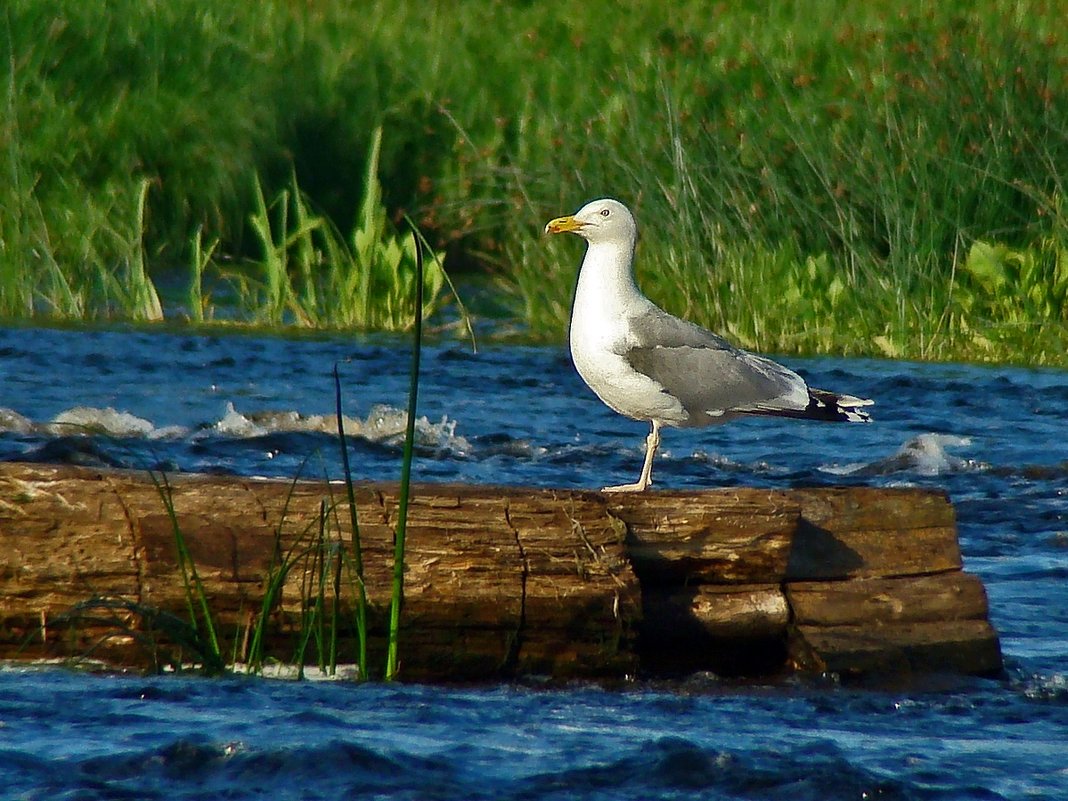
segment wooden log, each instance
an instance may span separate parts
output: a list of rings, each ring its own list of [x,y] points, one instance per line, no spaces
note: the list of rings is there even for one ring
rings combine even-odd
[[[802,523],[794,540],[786,571],[786,581],[797,581],[882,576],[914,575],[959,570],[962,566],[953,508],[945,494],[917,489],[902,489],[891,492],[878,488],[824,488],[795,490],[792,494],[800,504]]]
[[[520,547],[523,564],[523,610],[520,645],[521,664],[516,665],[517,673],[553,676],[580,675],[585,671],[579,665],[598,665],[598,672],[622,675],[638,670],[635,640],[641,613],[640,589],[624,550],[622,532],[604,512],[603,502],[597,495],[551,491],[534,492],[520,489],[509,492],[506,517]]]
[[[988,618],[987,596],[981,581],[973,575],[955,571],[936,575],[864,580],[790,583],[784,586],[795,624],[803,626],[829,626],[950,621]]]
[[[785,593],[794,617],[789,639],[789,660],[795,669],[853,674],[878,674],[901,676],[935,672],[991,674],[1001,670],[1000,646],[996,633],[988,621],[988,604],[985,590],[977,577],[958,571],[939,574],[882,579],[793,583],[785,585]]]
[[[352,550],[347,507],[339,487],[321,484],[175,475],[162,495],[145,474],[33,465],[4,465],[0,487],[0,537],[6,557],[0,575],[0,656],[40,656],[71,645],[83,649],[114,632],[111,623],[84,616],[73,635],[54,624],[38,637],[41,619],[56,621],[74,605],[91,598],[121,599],[131,605],[185,615],[186,596],[175,558],[175,532],[163,498],[169,498],[221,632],[235,639],[262,602],[266,577],[278,553],[288,554],[293,564],[271,617],[277,657],[288,657],[309,602],[307,587],[316,570],[316,538],[323,520],[328,547]],[[559,677],[617,675],[638,669],[634,638],[640,611],[640,589],[623,551],[619,530],[605,514],[599,496],[568,493],[564,503],[552,491],[498,490],[437,485],[416,491],[409,511],[401,667],[405,678],[460,680],[541,673]],[[397,495],[395,486],[359,487],[357,498],[374,659],[381,660],[390,582]],[[136,660],[127,637],[108,640],[113,649],[96,653]],[[351,592],[341,609],[344,620],[353,620]],[[126,613],[124,621],[136,632],[137,615]]]
[[[607,496],[608,510],[625,524],[628,531],[627,547],[635,570],[644,584],[737,583],[777,582],[785,577],[794,539],[800,520],[799,503],[784,492],[737,488],[713,492],[668,492]]]
[[[766,581],[795,581],[935,573],[962,567],[953,508],[943,493],[911,489],[893,490],[858,487],[777,491],[739,488],[712,492],[664,492],[652,494],[608,496],[608,507],[629,529],[628,551],[642,583],[746,583]]]
[[[1002,669],[1001,654],[997,634],[987,620],[961,620],[948,622],[901,623],[825,627],[795,626],[790,630],[789,659],[793,669],[809,672],[830,672],[847,675],[879,675],[903,677],[935,673],[995,674]]]
[[[540,674],[558,678],[708,670],[747,674],[773,672],[789,665],[802,670],[857,672],[949,665],[964,672],[988,672],[1001,664],[996,635],[986,621],[986,599],[979,581],[962,573],[952,506],[941,492],[834,487],[784,491],[737,489],[621,495],[517,488],[424,485],[415,488],[409,513],[401,655],[403,678],[427,680],[462,680]],[[169,498],[229,652],[246,653],[249,622],[259,615],[268,578],[283,556],[289,567],[280,594],[267,612],[272,655],[292,660],[303,622],[320,608],[316,587],[334,583],[327,569],[353,550],[346,499],[340,485],[206,476],[171,476],[163,493],[143,473],[0,463],[0,657],[83,652],[105,637],[96,653],[118,662],[134,660],[139,641],[161,649],[175,645],[145,622],[147,610],[186,618],[186,596],[175,556],[175,526],[164,499]],[[397,501],[395,485],[362,485],[357,492],[373,665],[383,661]],[[354,655],[352,574],[343,569],[340,610],[342,659]],[[91,598],[119,601],[80,618],[78,628],[58,626],[72,607]],[[955,642],[961,646],[957,657],[945,656]],[[116,636],[115,620],[128,628]]]

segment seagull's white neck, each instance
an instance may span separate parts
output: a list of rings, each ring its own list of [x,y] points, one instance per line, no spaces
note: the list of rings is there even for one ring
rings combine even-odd
[[[633,240],[619,242],[614,241],[590,243],[580,269],[572,318],[587,314],[608,315],[621,314],[643,298],[636,285],[632,268],[635,244]]]

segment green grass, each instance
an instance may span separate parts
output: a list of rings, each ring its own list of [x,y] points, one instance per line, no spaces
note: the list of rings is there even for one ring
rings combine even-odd
[[[295,180],[269,205],[257,180],[255,187],[255,211],[249,219],[262,257],[241,271],[219,269],[223,278],[237,289],[237,304],[254,323],[273,326],[290,325],[319,328],[352,328],[364,330],[407,330],[415,317],[415,282],[421,282],[419,316],[431,314],[440,300],[446,281],[441,254],[435,254],[428,270],[416,270],[418,258],[415,242],[392,233],[385,217],[377,175],[381,132],[379,128],[375,133],[363,183],[365,190],[356,225],[350,234],[344,237],[327,217],[313,211],[310,202]],[[203,276],[205,256],[194,249],[193,274]],[[194,290],[190,306],[199,309],[210,305]]]
[[[415,430],[422,342],[422,291],[424,267],[421,244],[413,228],[412,241],[416,254],[416,280],[414,284],[414,309],[412,355],[409,378],[409,391],[399,490],[397,518],[395,533],[387,655],[385,678],[390,682],[398,677],[400,669],[400,621],[403,604],[407,521],[411,491],[411,474],[414,452]]]
[[[1038,0],[815,2],[662,3],[541,5],[472,0],[460,6],[408,2],[223,4],[219,0],[93,5],[12,0],[0,18],[0,315],[152,318],[151,294],[135,287],[145,264],[151,277],[177,270],[190,276],[186,315],[195,322],[213,315],[201,278],[241,270],[245,318],[270,324],[388,328],[388,290],[364,293],[341,265],[359,251],[356,232],[373,230],[384,247],[399,241],[387,223],[408,212],[455,269],[488,270],[506,306],[532,338],[562,341],[580,246],[543,240],[544,220],[608,193],[632,205],[641,226],[639,281],[663,305],[763,350],[1068,363],[1068,319],[1058,282],[1065,271],[1068,143],[1068,50],[1062,2]],[[381,200],[366,173],[371,154],[377,158]],[[352,303],[364,316],[349,318],[334,307]]]
[[[341,382],[337,364],[335,363],[333,373],[335,389],[335,411],[338,430],[338,436],[349,514],[349,521],[351,536],[351,572],[354,579],[353,583],[356,589],[356,626],[358,645],[357,665],[361,677],[368,677],[367,639],[368,635],[367,616],[368,602],[364,577],[362,545],[357,507],[344,423]]]
[[[175,542],[176,561],[181,574],[187,611],[189,616],[186,631],[189,635],[186,640],[198,644],[204,672],[210,675],[223,672],[224,664],[209,599],[199,576],[195,562],[190,553],[175,510],[169,483],[165,474],[149,471],[149,475],[159,494],[171,524]]]

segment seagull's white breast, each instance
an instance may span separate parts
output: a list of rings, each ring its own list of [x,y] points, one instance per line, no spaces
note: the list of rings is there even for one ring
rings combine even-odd
[[[573,362],[580,376],[604,403],[618,413],[635,419],[656,420],[669,425],[684,425],[690,418],[678,400],[664,392],[663,386],[634,369],[623,355],[638,343],[630,325],[651,303],[638,291],[629,274],[630,252],[626,253],[626,263],[618,266],[614,261],[622,255],[605,248],[590,246],[580,273],[572,315],[570,333],[570,349]],[[626,281],[605,280],[603,273],[620,271],[620,266],[626,273]]]

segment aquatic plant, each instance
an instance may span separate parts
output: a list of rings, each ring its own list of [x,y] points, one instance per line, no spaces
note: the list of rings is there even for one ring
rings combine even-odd
[[[363,200],[354,229],[343,237],[330,219],[312,211],[308,197],[300,189],[294,174],[289,185],[268,205],[257,179],[254,194],[257,207],[249,220],[263,254],[243,271],[229,270],[222,273],[237,287],[238,305],[243,315],[260,324],[406,331],[411,325],[417,251],[415,243],[391,233],[381,201],[381,190],[377,175],[382,132],[380,127],[374,133],[365,173]],[[445,281],[441,254],[436,254],[419,285],[420,317],[431,314],[440,300]]]
[[[197,664],[206,675],[219,675],[225,671],[225,666],[199,628],[180,617],[152,605],[139,603],[128,598],[100,596],[78,603],[65,613],[56,616],[50,621],[53,627],[66,629],[72,633],[89,629],[103,632],[97,640],[78,654],[75,663],[91,660],[112,638],[126,638],[138,642],[148,656],[153,670],[158,673],[166,668],[175,671],[185,670],[190,664]]]
[[[401,470],[398,506],[398,515],[395,533],[391,599],[387,657],[385,676],[387,681],[396,679],[399,668],[399,641],[400,615],[403,599],[405,543],[410,492],[411,471],[413,455],[422,337],[422,278],[424,267],[421,244],[417,238],[417,233],[413,225],[412,241],[416,252],[416,272],[414,308],[413,336],[406,423]]]
[[[1058,229],[1031,247],[1018,248],[999,242],[975,240],[959,263],[952,289],[951,312],[959,329],[978,347],[993,352],[999,350],[994,339],[1013,340],[1052,322],[1068,320],[1068,223],[1058,198],[1053,204],[1059,223]],[[1040,336],[1032,346],[1041,347],[1046,344]]]
[[[171,489],[165,473],[150,470],[149,475],[159,494],[172,527],[174,537],[176,557],[184,588],[184,596],[189,617],[189,628],[182,631],[185,639],[196,643],[196,649],[203,659],[203,668],[206,673],[213,674],[224,671],[224,662],[210,605],[194,561],[189,551],[175,511]],[[166,619],[148,611],[144,605],[138,605],[141,609],[141,617],[147,619]]]
[[[367,598],[364,580],[363,559],[358,515],[344,423],[340,377],[336,362],[333,371],[335,387],[335,406],[339,444],[343,468],[345,489],[348,504],[352,551],[351,555],[355,586],[357,591],[356,623],[358,650],[357,662],[361,679],[368,677],[367,642]]]

